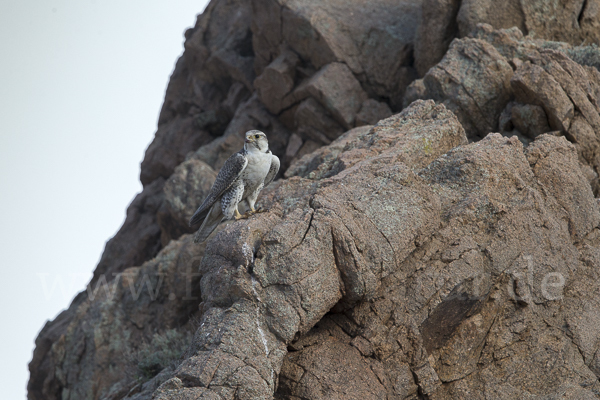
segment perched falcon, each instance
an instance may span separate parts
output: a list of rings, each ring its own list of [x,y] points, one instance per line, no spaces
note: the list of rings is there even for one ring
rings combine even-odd
[[[219,172],[213,185],[206,198],[191,218],[189,225],[191,226],[203,222],[193,240],[198,243],[205,241],[214,230],[220,222],[232,219],[239,219],[257,212],[254,206],[260,191],[266,186],[273,181],[280,167],[280,162],[277,156],[273,155],[268,147],[268,142],[265,133],[257,130],[247,131],[243,149],[229,157]],[[243,217],[238,210],[238,204],[245,200],[250,210]]]

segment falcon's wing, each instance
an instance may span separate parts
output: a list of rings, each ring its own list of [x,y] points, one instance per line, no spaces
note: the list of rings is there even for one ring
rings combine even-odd
[[[268,186],[275,178],[279,170],[280,166],[280,161],[278,157],[272,154],[271,163],[269,171],[266,176],[264,182],[264,187]]]
[[[206,216],[211,207],[220,197],[226,190],[230,188],[236,179],[238,178],[245,168],[248,162],[244,150],[243,150],[229,157],[219,172],[206,198],[191,218],[189,224],[191,226],[201,222]]]

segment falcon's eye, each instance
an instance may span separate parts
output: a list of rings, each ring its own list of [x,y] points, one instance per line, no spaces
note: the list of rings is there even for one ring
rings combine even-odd
[[[259,135],[254,135],[254,138],[257,139],[259,138]]]

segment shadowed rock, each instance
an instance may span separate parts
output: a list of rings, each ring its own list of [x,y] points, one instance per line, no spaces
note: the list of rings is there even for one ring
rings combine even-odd
[[[360,110],[356,116],[356,126],[369,125],[374,125],[379,121],[383,119],[387,118],[392,115],[392,113],[389,107],[386,103],[380,102],[373,99],[366,99],[362,104]]]
[[[510,119],[515,128],[526,136],[532,139],[540,135],[551,131],[548,121],[547,115],[542,107],[536,105],[528,104],[524,105],[520,104],[516,104],[511,109]]]
[[[415,60],[415,67],[420,77],[424,76],[428,70],[440,61],[448,49],[451,41],[457,36],[458,28],[456,18],[461,2],[460,0],[424,0],[422,4],[422,18],[418,28],[415,40],[414,54]]]
[[[515,98],[522,103],[527,104],[532,104],[544,107],[547,115],[549,116],[549,121],[551,128],[564,132],[569,129],[571,121],[574,116],[574,108],[569,98],[556,80],[539,66],[528,63],[523,63],[517,70],[511,81],[511,85],[515,93]]]
[[[355,0],[350,1],[336,0],[324,2],[271,0],[266,2],[262,1],[255,1],[253,7],[254,12],[253,37],[258,61],[256,67],[259,72],[277,57],[278,53],[275,49],[282,44],[286,44],[304,60],[309,61],[315,69],[319,69],[332,62],[340,62],[346,64],[357,77],[370,96],[385,96],[395,105],[391,108],[399,108],[404,89],[414,77],[414,71],[411,65],[413,40],[421,12],[421,0],[407,0],[399,1],[379,0],[370,2],[367,7],[364,2]]]
[[[294,87],[296,71],[295,68],[299,62],[298,57],[292,51],[285,51],[280,55],[264,69],[262,74],[254,81],[254,85],[258,92],[259,97],[266,107],[271,113],[278,114],[283,108],[283,99]]]

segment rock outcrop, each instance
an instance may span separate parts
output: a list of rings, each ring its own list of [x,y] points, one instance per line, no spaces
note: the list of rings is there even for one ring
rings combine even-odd
[[[485,0],[425,0],[423,4],[423,17],[415,43],[415,65],[420,76],[424,76],[427,71],[441,60],[453,38],[463,38],[471,34],[479,23],[489,24],[496,29],[507,29],[515,27],[523,33],[532,37],[578,45],[584,44],[588,45],[600,43],[600,21],[598,14],[600,9],[597,1],[577,0],[561,0],[550,2],[543,0],[530,0],[526,1],[512,0],[501,1]]]
[[[144,188],[129,207],[123,228],[109,241],[89,285],[65,311],[41,330],[30,366],[29,399],[419,399],[492,398],[539,399],[600,397],[600,303],[597,298],[600,266],[599,194],[600,51],[590,44],[599,42],[595,19],[597,5],[593,1],[531,2],[469,0],[331,1],[285,0],[213,0],[186,35],[185,50],[171,77],[154,140],[146,152],[140,175]],[[243,145],[243,132],[257,128],[267,133],[271,150],[283,160],[280,176],[258,198],[268,212],[222,225],[204,245],[193,245],[187,221],[209,189],[224,161]]]
[[[600,55],[597,47],[573,47],[565,43],[551,42],[524,37],[518,29],[494,30],[490,25],[480,24],[470,37],[455,39],[443,59],[428,71],[422,79],[414,81],[407,90],[404,102],[405,106],[417,99],[433,99],[444,104],[455,113],[463,125],[470,140],[478,140],[490,132],[499,131],[507,135],[516,135],[527,143],[540,134],[550,132],[567,137],[576,147],[585,173],[597,195],[600,189],[598,178],[600,167],[598,156],[599,144],[596,132],[600,132],[600,73],[595,61]]]

